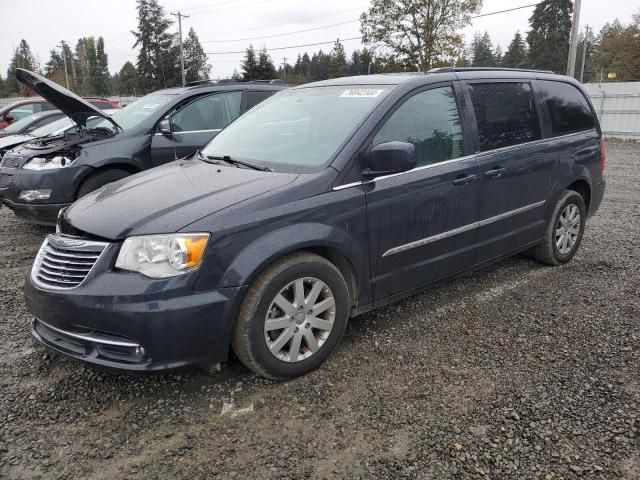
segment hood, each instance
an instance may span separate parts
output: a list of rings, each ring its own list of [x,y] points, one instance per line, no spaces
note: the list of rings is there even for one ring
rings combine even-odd
[[[0,138],[0,150],[4,150],[12,148],[18,145],[29,141],[34,139],[34,137],[26,134],[16,134],[12,135],[5,136]]]
[[[65,221],[77,229],[106,239],[117,240],[133,235],[173,233],[204,217],[256,196],[291,183],[297,178],[298,174],[265,172],[230,166],[215,165],[196,160],[184,160],[175,162],[137,174],[106,186],[80,199],[64,212]]]
[[[109,121],[117,127],[120,128],[117,124],[111,117],[72,92],[38,74],[24,69],[16,68],[16,77],[18,81],[30,88],[72,119],[79,127],[85,127],[87,119],[94,116],[99,116]]]

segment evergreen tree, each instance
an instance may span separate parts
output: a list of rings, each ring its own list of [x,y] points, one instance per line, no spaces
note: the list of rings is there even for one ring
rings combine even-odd
[[[250,45],[247,49],[245,53],[245,58],[241,66],[243,79],[246,81],[254,80],[258,79],[258,63],[253,45]]]
[[[236,70],[238,69],[234,69],[234,71],[231,77],[232,80],[237,81],[241,81],[243,78],[241,74]]]
[[[136,39],[134,47],[139,47],[137,66],[138,78],[138,85],[142,93],[147,93],[154,90],[176,85],[181,83],[179,67],[179,50],[177,46],[176,35],[167,32],[173,22],[166,16],[164,8],[155,0],[137,0],[138,20],[138,30],[132,32]]]
[[[138,73],[135,67],[131,62],[127,61],[120,70],[119,75],[119,94],[127,96],[134,96],[139,94],[138,87]]]
[[[330,53],[329,72],[329,78],[335,78],[345,76],[347,72],[347,60],[345,51],[343,46],[338,39],[335,43],[332,52]]]
[[[590,29],[587,36],[583,32],[579,37],[576,62],[576,78],[580,80],[580,75],[582,71],[583,52],[585,48],[584,57],[585,61],[584,72],[582,81],[586,83],[590,82],[592,80],[595,66],[594,63],[594,56],[596,49],[596,39],[592,31]]]
[[[508,68],[520,68],[526,65],[527,55],[526,46],[522,36],[519,31],[517,31],[502,59],[502,66]]]
[[[276,69],[270,56],[267,52],[266,47],[260,52],[258,56],[257,75],[257,79],[262,80],[270,80],[276,78]]]
[[[86,48],[86,38],[79,38],[76,44],[74,60],[73,61],[73,76],[77,95],[87,96],[90,89],[90,81],[87,61]]]
[[[493,48],[493,44],[487,31],[484,34],[476,33],[472,42],[471,48],[472,62],[472,67],[496,67],[496,61]]]
[[[538,4],[529,20],[531,28],[527,35],[527,41],[529,45],[529,53],[528,60],[530,67],[538,69],[551,70],[557,73],[566,73],[570,34],[571,30],[573,5],[571,0],[548,0]]]
[[[6,86],[6,82],[2,77],[0,74],[0,98],[6,97],[7,95]]]
[[[493,53],[494,61],[494,67],[498,67],[502,66],[503,57],[503,53],[502,48],[498,45],[495,49]]]
[[[96,95],[94,83],[97,77],[97,51],[95,38],[91,36],[86,38],[85,48],[86,50],[86,68],[87,80],[86,84],[88,88],[85,94],[87,96],[92,96]]]
[[[21,68],[34,71],[37,65],[36,60],[32,53],[28,44],[25,39],[22,39],[15,51],[10,63],[7,73],[6,88],[9,95],[17,95],[24,96],[28,93],[26,87],[18,82],[16,78],[16,69]]]
[[[191,27],[183,44],[185,71],[185,77],[187,82],[191,82],[195,81],[208,79],[211,69],[211,65],[208,64],[208,58],[198,38],[194,29]]]
[[[92,82],[93,88],[95,94],[102,97],[107,96],[110,92],[110,76],[108,68],[108,55],[105,53],[103,37],[99,37],[96,44],[96,60],[94,77]]]

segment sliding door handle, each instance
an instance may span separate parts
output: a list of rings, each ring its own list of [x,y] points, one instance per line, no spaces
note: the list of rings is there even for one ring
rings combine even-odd
[[[499,178],[502,176],[506,169],[505,168],[497,167],[484,173],[485,175],[486,176],[494,178]]]
[[[460,186],[468,185],[470,183],[476,180],[476,175],[467,175],[453,180],[453,185]]]

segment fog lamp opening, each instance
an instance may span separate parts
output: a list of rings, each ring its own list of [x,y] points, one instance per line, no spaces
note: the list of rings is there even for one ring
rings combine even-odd
[[[20,200],[28,201],[41,200],[46,200],[50,198],[51,193],[52,189],[40,189],[38,190],[24,190],[20,192],[19,197]]]

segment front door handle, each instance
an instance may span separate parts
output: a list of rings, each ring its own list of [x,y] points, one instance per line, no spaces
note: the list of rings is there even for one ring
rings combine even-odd
[[[453,180],[453,185],[460,186],[468,185],[470,183],[476,180],[476,175],[467,175]]]
[[[505,171],[507,169],[499,167],[497,167],[483,173],[486,175],[484,176],[486,176],[494,178],[500,178]]]

